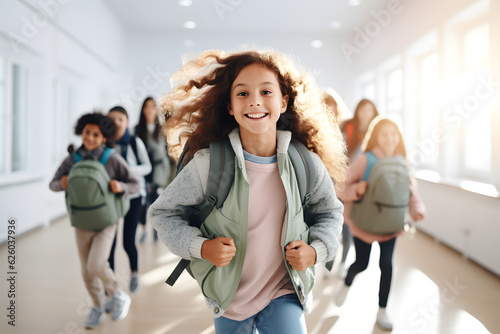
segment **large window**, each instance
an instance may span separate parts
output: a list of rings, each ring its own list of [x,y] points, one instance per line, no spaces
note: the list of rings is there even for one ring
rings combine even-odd
[[[434,140],[436,131],[439,131],[439,114],[438,110],[439,102],[438,98],[439,96],[438,84],[439,76],[439,57],[437,53],[431,53],[421,58],[418,64],[418,84],[417,88],[418,102],[418,139],[421,145],[425,145],[425,165],[430,166],[436,166],[438,162],[439,148],[439,141]]]
[[[73,128],[71,124],[72,119],[69,118],[74,114],[75,105],[74,107],[75,92],[73,88],[68,84],[62,81],[56,81],[55,86],[55,102],[54,123],[56,129],[62,129],[59,131],[55,131],[53,138],[53,156],[52,163],[56,165],[60,164],[62,160],[67,154],[67,147],[71,140]]]
[[[27,125],[26,119],[27,115],[28,89],[28,73],[26,69],[20,65],[14,64],[12,70],[12,133],[11,169],[12,172],[22,171],[26,169],[26,143],[27,135],[26,131]]]
[[[478,172],[491,172],[491,166],[492,141],[491,130],[491,113],[489,103],[493,95],[488,93],[488,87],[483,87],[478,91],[482,94],[472,96],[464,102],[464,108],[471,113],[465,123],[464,136],[464,144],[463,164],[465,167],[464,173],[469,174],[474,174]],[[464,33],[462,43],[464,57],[462,65],[464,74],[479,86],[489,79],[489,69],[488,64],[490,52],[489,47],[489,24],[485,23],[470,28]]]
[[[386,85],[387,89],[386,92],[386,110],[388,114],[395,114],[401,116],[403,105],[403,71],[399,68],[390,71],[387,75],[387,81]]]
[[[7,169],[7,133],[9,120],[7,116],[6,107],[6,67],[4,58],[0,58],[0,174],[4,174]]]
[[[5,74],[5,65],[1,63],[2,71],[1,69],[0,79],[2,86],[0,98],[2,115],[1,138],[1,158],[0,162],[2,174],[8,174],[27,170],[27,114],[28,92],[28,72],[26,68],[18,64],[14,63],[10,65],[10,85],[6,85],[7,77]],[[10,91],[6,90],[5,86],[10,86]],[[7,94],[3,93],[7,91]]]
[[[375,102],[377,99],[377,90],[376,92],[377,86],[375,80],[376,78],[375,71],[369,71],[359,77],[355,95],[356,99],[354,106],[352,107],[353,113],[356,106],[360,100],[365,98],[371,100]]]

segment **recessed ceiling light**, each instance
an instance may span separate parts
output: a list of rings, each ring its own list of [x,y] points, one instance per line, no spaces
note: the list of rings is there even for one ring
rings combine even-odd
[[[179,0],[179,2],[178,2],[180,6],[188,7],[192,5],[192,0]]]
[[[184,28],[189,29],[194,29],[196,26],[197,25],[196,22],[192,21],[185,21],[183,24]]]
[[[352,6],[356,6],[360,5],[360,0],[349,0],[349,4]]]
[[[311,43],[311,47],[316,48],[321,48],[323,46],[323,42],[320,40],[313,40]]]
[[[331,22],[331,27],[335,29],[337,29],[341,28],[342,24],[340,21],[336,20]]]

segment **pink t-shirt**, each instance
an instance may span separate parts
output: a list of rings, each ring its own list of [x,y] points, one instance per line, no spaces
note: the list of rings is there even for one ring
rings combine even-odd
[[[230,319],[240,321],[249,318],[262,310],[274,299],[287,294],[295,293],[284,263],[283,252],[281,244],[281,236],[286,210],[286,194],[280,177],[277,163],[267,164],[254,163],[246,160],[245,163],[249,185],[249,209],[247,245],[241,279],[236,293],[224,316]]]

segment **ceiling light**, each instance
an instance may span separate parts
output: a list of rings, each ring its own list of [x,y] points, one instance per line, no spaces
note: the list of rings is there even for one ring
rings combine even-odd
[[[192,5],[192,0],[179,0],[179,2],[178,2],[180,6],[188,7]]]
[[[184,28],[189,29],[194,29],[196,26],[197,25],[196,22],[192,21],[185,21],[183,24]]]
[[[360,5],[360,0],[349,0],[349,5],[353,6],[357,6]]]
[[[340,21],[336,20],[331,22],[331,26],[333,29],[337,29],[341,28],[342,25]]]
[[[321,48],[323,46],[323,42],[320,40],[313,40],[311,43],[311,47],[316,48]]]

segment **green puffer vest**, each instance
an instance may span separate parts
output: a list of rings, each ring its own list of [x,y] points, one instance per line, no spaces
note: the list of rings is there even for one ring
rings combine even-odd
[[[237,251],[235,256],[229,265],[218,268],[207,260],[199,259],[191,261],[190,268],[204,295],[213,300],[224,310],[229,306],[237,290],[241,276],[246,249],[248,221],[249,185],[245,178],[242,164],[236,155],[235,174],[234,181],[226,200],[220,209],[214,208],[203,223],[200,228],[204,237],[211,239],[220,236],[233,238]],[[285,258],[285,246],[290,242],[296,240],[302,240],[309,244],[309,228],[304,221],[300,194],[292,164],[288,154],[278,154],[278,165],[280,174],[286,194],[287,208],[285,219],[283,226],[285,239],[280,241],[283,251],[283,259],[300,301],[303,305],[314,285],[315,270],[313,266],[304,271],[297,271],[291,268]],[[213,310],[216,314],[220,310]]]

